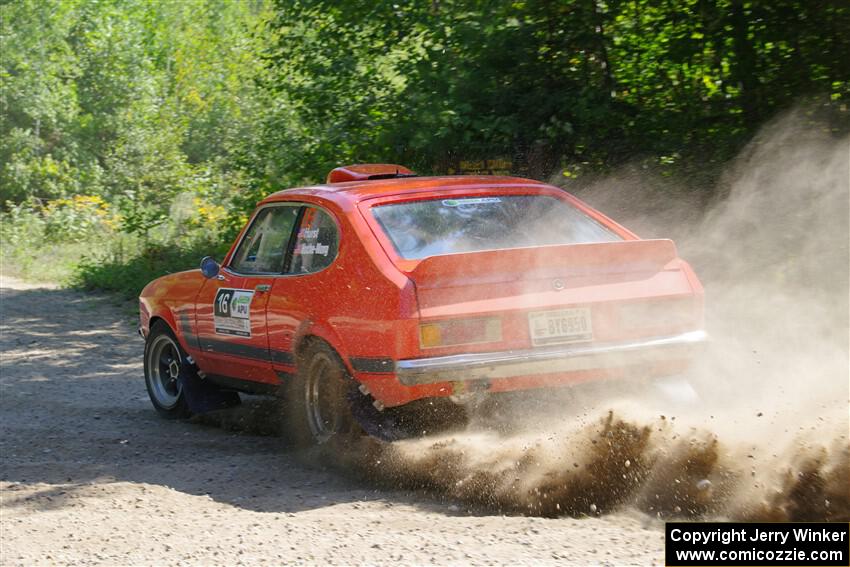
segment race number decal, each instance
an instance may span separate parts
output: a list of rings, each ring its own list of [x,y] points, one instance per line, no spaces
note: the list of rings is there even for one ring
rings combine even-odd
[[[214,326],[216,334],[222,334],[250,338],[251,334],[250,307],[254,292],[250,290],[243,290],[222,288],[217,292],[214,303]]]

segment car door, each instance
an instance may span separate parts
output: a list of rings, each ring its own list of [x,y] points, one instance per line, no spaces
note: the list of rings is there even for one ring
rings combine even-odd
[[[290,373],[295,371],[294,346],[299,327],[310,319],[316,307],[334,301],[333,284],[326,275],[325,269],[332,265],[338,254],[340,233],[338,226],[332,215],[320,207],[309,205],[304,207],[291,246],[291,253],[287,263],[285,276],[275,280],[268,306],[268,323],[269,341],[274,368],[281,372]]]
[[[203,355],[202,366],[205,372],[226,378],[271,384],[277,384],[279,380],[272,367],[267,328],[267,307],[275,280],[282,275],[292,235],[301,208],[299,204],[274,203],[258,210],[234,252],[216,277],[206,281],[196,301],[196,318],[198,341]]]

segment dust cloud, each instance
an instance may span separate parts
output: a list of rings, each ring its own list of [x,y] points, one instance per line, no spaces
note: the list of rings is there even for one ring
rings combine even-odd
[[[706,286],[706,325],[713,342],[686,377],[700,397],[674,396],[654,388],[594,385],[507,401],[460,432],[388,444],[365,439],[346,449],[332,448],[334,463],[381,484],[431,492],[467,506],[495,512],[548,516],[598,515],[630,507],[658,517],[705,517],[747,520],[850,520],[850,476],[848,336],[848,188],[850,184],[850,137],[838,135],[810,111],[796,110],[768,125],[731,164],[714,193],[721,196],[709,204],[700,193],[638,169],[628,169],[583,188],[578,195],[644,237],[672,237]]]

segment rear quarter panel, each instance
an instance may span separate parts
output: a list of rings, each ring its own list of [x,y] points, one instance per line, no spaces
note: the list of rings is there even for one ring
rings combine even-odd
[[[338,201],[309,199],[302,196],[297,200],[318,205],[335,215],[340,231],[340,250],[337,258],[331,266],[321,272],[293,277],[297,282],[300,325],[294,341],[298,346],[307,336],[316,336],[326,341],[339,352],[351,371],[350,358],[373,358],[393,356],[397,350],[397,325],[400,320],[409,320],[416,317],[417,308],[412,284],[390,261],[355,206],[345,198]],[[271,305],[269,311],[270,334],[274,337],[276,314]]]

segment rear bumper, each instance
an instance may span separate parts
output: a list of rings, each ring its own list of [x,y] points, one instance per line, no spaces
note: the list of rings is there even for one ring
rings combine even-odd
[[[698,330],[675,335],[612,343],[585,343],[524,350],[466,354],[396,361],[395,372],[400,383],[406,386],[487,379],[494,379],[642,365],[665,360],[692,356],[707,339],[706,331]]]

